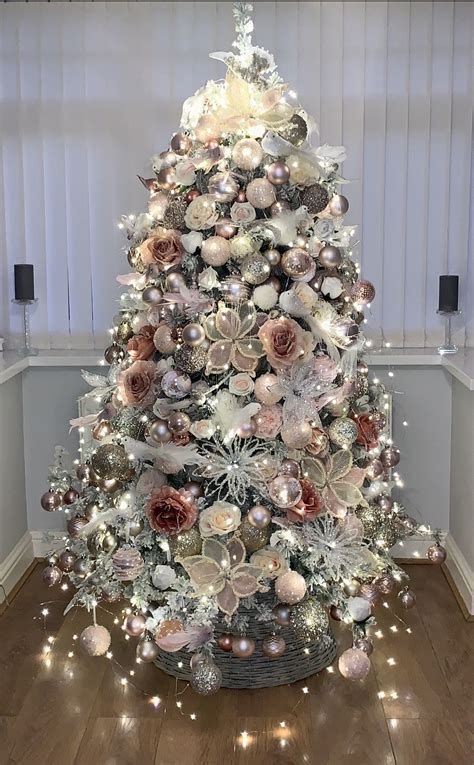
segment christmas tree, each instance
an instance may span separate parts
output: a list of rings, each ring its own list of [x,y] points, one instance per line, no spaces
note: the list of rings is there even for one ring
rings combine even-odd
[[[72,423],[92,433],[73,472],[59,451],[42,504],[45,510],[65,509],[68,514],[66,547],[53,556],[42,577],[52,587],[66,574],[77,589],[69,607],[81,606],[93,612],[93,622],[80,636],[87,653],[102,656],[124,632],[112,636],[100,623],[100,602],[125,601],[123,630],[136,639],[136,656],[190,681],[197,693],[210,694],[223,685],[244,687],[285,683],[308,675],[333,661],[336,649],[329,618],[344,621],[353,632],[353,646],[339,657],[339,670],[349,679],[361,679],[369,672],[372,643],[365,630],[374,622],[373,607],[382,594],[396,590],[407,609],[416,602],[405,575],[389,555],[393,544],[418,530],[418,525],[391,496],[392,469],[401,459],[386,430],[389,395],[380,383],[369,380],[361,328],[363,310],[376,295],[372,283],[361,279],[352,258],[356,229],[344,222],[350,203],[341,193],[344,146],[318,145],[316,125],[278,74],[272,55],[252,43],[251,4],[235,3],[237,38],[232,52],[211,54],[228,68],[224,81],[211,81],[185,102],[179,131],[172,136],[169,148],[152,159],[154,177],[140,180],[149,192],[148,212],[122,218],[131,273],[117,277],[126,287],[105,356],[108,375],[84,374],[98,411]],[[441,562],[445,554],[438,541],[428,552],[432,561]]]

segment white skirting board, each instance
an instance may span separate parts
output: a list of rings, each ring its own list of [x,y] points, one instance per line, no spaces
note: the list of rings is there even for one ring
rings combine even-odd
[[[448,535],[445,544],[447,552],[446,566],[452,578],[460,596],[465,605],[470,616],[474,615],[474,572],[470,567],[461,551],[451,535]]]
[[[39,530],[30,532],[33,548],[35,558],[44,558],[54,550],[64,546],[65,532],[59,530],[43,531]]]
[[[35,557],[32,540],[30,532],[27,531],[0,565],[0,604],[5,600],[31,564]]]

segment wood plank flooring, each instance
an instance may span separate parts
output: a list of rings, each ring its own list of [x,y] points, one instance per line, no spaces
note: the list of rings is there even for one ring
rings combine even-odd
[[[421,565],[407,566],[419,605],[408,613],[402,610],[394,596],[387,600],[389,608],[377,608],[378,625],[372,630],[375,647],[370,675],[361,685],[342,680],[336,667],[301,683],[267,690],[243,691],[222,690],[216,697],[202,698],[149,665],[132,664],[133,646],[116,641],[112,660],[83,657],[74,638],[91,619],[84,611],[61,616],[69,593],[43,587],[38,565],[0,620],[0,765],[227,765],[436,765],[473,765],[474,756],[474,623],[465,621],[440,569]],[[341,645],[348,645],[349,634],[333,623]],[[100,615],[100,621],[115,630],[112,613]],[[152,695],[159,698],[155,705],[149,702]]]

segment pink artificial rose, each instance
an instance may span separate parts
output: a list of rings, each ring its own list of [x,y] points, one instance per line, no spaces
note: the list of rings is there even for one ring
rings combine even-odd
[[[153,490],[149,500],[145,507],[145,512],[151,528],[160,533],[168,535],[191,529],[198,517],[198,510],[192,499],[182,491],[177,490],[172,487],[165,485]]]
[[[150,325],[145,325],[127,342],[127,350],[132,359],[137,360],[147,360],[153,356],[155,352],[154,338],[155,328]]]
[[[316,376],[322,384],[329,384],[333,382],[337,376],[338,372],[338,363],[332,359],[325,355],[321,356],[318,356],[313,359],[313,365]]]
[[[284,317],[267,320],[259,330],[258,335],[269,362],[274,369],[290,366],[297,360],[304,361],[309,358],[314,345],[314,339],[312,333],[302,329],[298,323],[292,319]]]
[[[120,373],[118,377],[118,390],[120,398],[125,406],[147,407],[153,403],[155,397],[154,384],[156,368],[152,361],[145,361],[137,360],[128,368]]]
[[[256,425],[257,429],[254,435],[259,438],[274,439],[280,433],[283,417],[283,410],[281,404],[274,404],[276,405],[262,406],[259,412],[251,418]]]
[[[175,230],[158,227],[151,236],[142,243],[139,248],[140,255],[144,264],[150,266],[156,266],[158,270],[164,272],[180,264],[184,253],[184,249],[181,242],[179,233]]]

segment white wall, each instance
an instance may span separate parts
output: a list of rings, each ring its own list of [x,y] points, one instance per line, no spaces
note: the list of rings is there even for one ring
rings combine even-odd
[[[399,496],[409,512],[421,521],[447,530],[449,523],[451,394],[450,379],[445,370],[438,368],[395,368],[393,379],[387,376],[388,368],[379,367],[375,371],[378,378],[404,394],[394,394],[394,413],[393,436],[403,455],[399,470],[407,486]],[[26,492],[29,530],[60,529],[63,516],[43,512],[38,501],[46,487],[47,472],[55,444],[62,444],[74,455],[78,444],[76,432],[68,436],[68,421],[77,411],[77,398],[87,389],[77,369],[58,368],[40,369],[29,368],[23,374]],[[409,422],[408,428],[401,425],[404,420]]]
[[[118,295],[114,275],[127,269],[115,221],[121,213],[142,210],[146,195],[135,177],[152,154],[165,147],[179,120],[181,102],[211,77],[222,77],[223,67],[207,58],[210,50],[228,50],[233,36],[230,3],[169,2],[149,3],[0,3],[0,83],[3,145],[0,151],[0,260],[1,266],[0,331],[14,336],[20,329],[20,315],[11,307],[13,262],[24,261],[36,264],[38,303],[33,316],[34,341],[41,347],[102,347]],[[474,288],[474,266],[469,260],[469,222],[472,134],[472,4],[468,2],[256,2],[256,39],[275,53],[282,73],[299,91],[304,106],[319,119],[322,142],[346,144],[349,154],[344,173],[354,182],[348,191],[351,201],[350,222],[361,224],[363,274],[374,282],[378,291],[372,322],[373,331],[396,346],[435,346],[443,328],[436,314],[438,273],[460,273],[464,314],[457,322],[457,342],[474,343],[473,305],[466,297]]]

